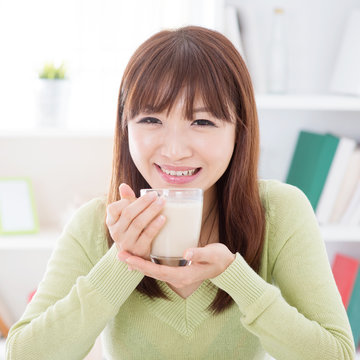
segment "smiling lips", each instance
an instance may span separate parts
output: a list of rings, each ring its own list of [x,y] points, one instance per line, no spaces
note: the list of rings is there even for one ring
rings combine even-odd
[[[201,170],[201,168],[180,167],[177,167],[165,165],[162,166],[155,164],[157,169],[159,172],[162,178],[167,182],[173,184],[184,184],[193,181],[198,175]]]

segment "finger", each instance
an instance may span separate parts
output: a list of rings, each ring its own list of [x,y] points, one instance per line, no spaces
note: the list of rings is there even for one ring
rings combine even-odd
[[[166,219],[164,215],[159,215],[154,219],[146,226],[144,231],[143,231],[138,239],[137,244],[137,250],[134,254],[142,257],[147,256],[150,254],[150,253],[152,242],[166,222]]]
[[[130,186],[125,183],[122,183],[119,187],[120,198],[122,199],[135,200],[136,200],[136,196],[134,192]]]
[[[122,234],[128,231],[134,220],[157,199],[157,192],[150,192],[143,196],[142,196],[131,203],[122,210],[120,218],[114,226],[113,231]],[[136,236],[136,240],[147,224],[138,219],[133,225],[134,225],[131,230],[134,230],[126,235],[132,237]],[[157,216],[159,209],[153,214],[153,217]],[[130,201],[129,199],[125,201]]]
[[[152,202],[150,206],[143,211],[143,212],[136,216],[128,227],[126,231],[126,238],[124,238],[124,245],[125,247],[129,245],[127,239],[131,240],[131,244],[135,244],[133,243],[136,242],[136,251],[133,251],[134,255],[142,256],[148,256],[150,252],[151,242],[160,229],[163,225],[165,221],[165,217],[160,215],[160,213],[164,206],[164,199],[159,197],[156,201]]]
[[[211,244],[204,247],[194,248],[190,248],[185,251],[183,256],[187,260],[191,260],[192,262],[203,263],[216,263],[219,257],[220,253],[222,253],[222,249],[220,247],[211,245],[219,245],[221,246],[223,244]]]
[[[135,194],[129,185],[122,183],[119,187],[119,191],[121,199],[121,200],[114,202],[113,203],[108,205],[107,210],[106,225],[111,226],[117,222],[120,216],[123,209],[132,202],[136,200],[136,198]]]
[[[106,209],[107,214],[106,218],[106,222],[107,226],[111,226],[115,224],[118,220],[121,214],[123,209],[130,204],[130,201],[126,199],[123,199],[109,204]]]
[[[130,258],[128,257],[132,256],[132,254],[126,251],[119,251],[117,255],[118,259],[121,261],[125,262],[127,258]]]
[[[131,256],[126,259],[126,263],[128,264],[130,269],[137,270],[147,276],[163,281],[168,282],[172,282],[179,277],[179,269],[176,267],[168,267],[170,266],[156,264],[150,261],[145,260],[140,257],[135,256]],[[190,267],[185,267],[181,270],[185,270]]]
[[[171,267],[169,266],[156,264],[150,261],[146,261],[140,257],[130,256],[124,261],[128,264],[129,270],[135,270],[139,271],[145,275],[168,283],[180,288],[184,287],[203,280],[208,278],[211,273],[207,269],[209,265],[198,264],[190,266],[178,267]]]
[[[184,258],[191,261],[193,265],[194,264],[202,265],[206,267],[209,271],[209,277],[211,272],[213,272],[213,276],[222,272],[235,260],[237,254],[233,254],[224,244],[220,243],[213,243],[201,248],[193,248],[187,249],[184,253]]]

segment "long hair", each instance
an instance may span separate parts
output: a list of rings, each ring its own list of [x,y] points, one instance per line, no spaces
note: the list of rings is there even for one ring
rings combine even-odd
[[[235,147],[228,167],[216,184],[219,222],[219,241],[227,246],[231,252],[241,254],[254,271],[259,271],[264,236],[265,220],[264,209],[260,200],[257,174],[259,153],[259,129],[256,108],[251,79],[243,59],[228,39],[218,32],[195,26],[190,26],[173,30],[166,30],[153,35],[138,48],[131,58],[124,72],[119,92],[116,124],[114,138],[112,176],[107,201],[107,205],[120,199],[118,188],[122,182],[129,184],[138,197],[141,188],[150,187],[138,170],[132,160],[129,150],[127,121],[150,107],[153,112],[169,111],[178,98],[179,94],[184,92],[186,118],[193,118],[194,97],[200,96],[209,112],[214,116],[231,122],[235,111],[236,129]],[[152,298],[166,296],[153,278],[144,277],[136,289]],[[214,314],[222,312],[232,304],[234,300],[225,292],[219,289],[216,296],[209,308]],[[113,244],[113,240],[107,230],[108,247]]]

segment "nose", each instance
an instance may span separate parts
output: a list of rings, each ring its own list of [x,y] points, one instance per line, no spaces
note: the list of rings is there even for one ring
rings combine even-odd
[[[166,158],[170,161],[174,162],[182,159],[190,157],[192,154],[192,148],[190,142],[189,136],[186,135],[186,132],[178,127],[172,127],[167,129],[164,133],[162,137],[161,146],[161,155]]]

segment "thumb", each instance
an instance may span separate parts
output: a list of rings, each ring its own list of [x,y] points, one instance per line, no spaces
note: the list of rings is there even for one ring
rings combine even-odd
[[[193,262],[202,263],[216,263],[223,260],[227,260],[234,257],[234,256],[224,244],[220,243],[213,243],[205,246],[206,247],[191,248],[187,249],[184,254],[184,258]]]
[[[193,262],[199,262],[197,263],[204,262],[209,262],[212,256],[211,250],[210,252],[209,249],[205,247],[201,247],[199,248],[190,248],[186,250],[184,254],[184,258],[189,261],[190,260]]]
[[[130,186],[125,183],[122,183],[119,187],[119,191],[121,199],[135,200],[136,198],[134,191],[132,190]]]

